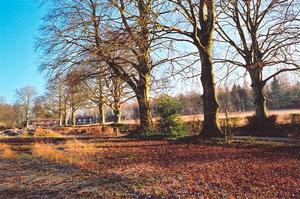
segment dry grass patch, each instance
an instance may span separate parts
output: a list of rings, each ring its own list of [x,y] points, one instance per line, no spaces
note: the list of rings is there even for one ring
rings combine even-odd
[[[32,155],[43,159],[55,162],[69,162],[68,159],[64,153],[56,148],[53,144],[46,143],[40,142],[36,142],[32,147]]]
[[[64,144],[59,146],[60,149],[57,148],[59,147],[52,144],[40,142],[36,143],[32,146],[32,155],[46,160],[58,163],[63,163],[75,165],[82,165],[93,162],[92,161],[92,157],[96,154],[96,149],[93,144],[87,143],[82,142],[75,139],[71,140],[67,140]]]
[[[75,164],[79,166],[90,165],[93,163],[93,157],[95,157],[96,151],[95,145],[91,143],[87,143],[74,139],[72,140],[67,140],[65,144],[63,146],[65,150],[65,151],[68,155],[69,161],[70,163]]]
[[[59,137],[63,136],[61,134],[56,132],[49,129],[37,128],[36,130],[35,128],[34,136],[39,137]]]
[[[86,132],[86,134],[94,137],[111,136],[117,136],[117,132],[113,127],[107,126],[90,126],[92,127],[88,127],[84,128],[84,132]]]
[[[96,149],[94,145],[95,144],[90,143],[86,143],[78,140],[77,139],[73,139],[71,140],[67,140],[65,144],[64,143],[64,147],[69,153],[73,153],[79,155],[89,155],[94,154],[96,153]]]
[[[3,157],[7,159],[14,159],[18,158],[18,154],[14,151],[13,151],[9,145],[5,144],[0,144],[0,149],[2,152]]]

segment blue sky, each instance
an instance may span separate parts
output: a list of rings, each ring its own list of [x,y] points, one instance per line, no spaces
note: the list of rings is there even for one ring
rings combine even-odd
[[[34,49],[35,38],[38,32],[38,28],[41,23],[41,18],[43,15],[43,11],[38,5],[35,0],[0,0],[0,96],[4,96],[8,102],[14,102],[14,89],[20,88],[29,85],[35,86],[41,94],[45,84],[44,76],[38,72],[38,61],[37,54]]]
[[[34,49],[35,37],[37,37],[38,32],[38,28],[42,23],[41,19],[45,14],[45,10],[40,7],[36,0],[0,0],[0,96],[4,96],[7,102],[12,103],[15,101],[14,96],[14,90],[26,86],[31,85],[36,87],[41,95],[44,90],[45,84],[45,78],[38,70],[39,61],[38,58],[38,54]],[[186,83],[176,89],[182,91],[184,86],[186,91]],[[190,89],[195,87],[189,86]]]

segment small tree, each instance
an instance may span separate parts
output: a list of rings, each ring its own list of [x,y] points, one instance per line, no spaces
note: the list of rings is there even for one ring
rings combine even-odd
[[[31,117],[32,107],[34,100],[37,94],[36,88],[32,86],[28,86],[15,90],[15,96],[18,103],[22,106],[23,116],[23,123],[25,127],[28,127]]]
[[[167,95],[162,95],[157,104],[157,108],[158,114],[160,118],[158,122],[158,129],[160,134],[170,136],[181,136],[185,135],[186,131],[186,128],[181,119],[179,116],[182,110],[182,105],[179,100]]]

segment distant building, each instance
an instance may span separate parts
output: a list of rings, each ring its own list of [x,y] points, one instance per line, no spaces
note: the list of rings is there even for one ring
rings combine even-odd
[[[76,117],[76,125],[80,125],[91,124],[96,123],[95,117],[94,119],[92,116],[78,116],[80,117]]]
[[[35,119],[37,120],[33,120],[32,123],[33,126],[42,127],[49,127],[58,126],[58,120],[52,119]]]

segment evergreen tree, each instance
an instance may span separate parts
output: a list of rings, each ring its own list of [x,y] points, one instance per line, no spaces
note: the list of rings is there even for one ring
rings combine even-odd
[[[277,109],[280,108],[281,104],[281,97],[282,91],[281,87],[280,82],[275,76],[274,78],[270,85],[270,91],[269,95],[270,107],[271,108]]]
[[[242,101],[244,109],[242,110],[245,111],[249,111],[253,109],[252,101],[253,101],[251,93],[251,89],[245,85],[241,88],[240,95],[240,97]]]
[[[240,101],[238,85],[237,87],[236,84],[234,84],[230,93],[230,98],[235,111],[237,111],[237,113],[240,109]]]

